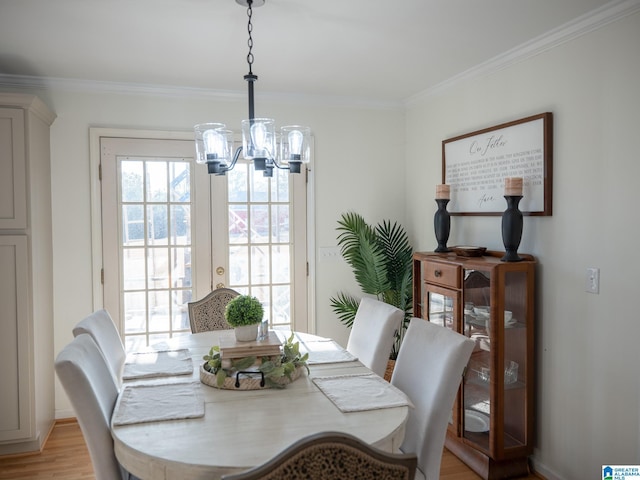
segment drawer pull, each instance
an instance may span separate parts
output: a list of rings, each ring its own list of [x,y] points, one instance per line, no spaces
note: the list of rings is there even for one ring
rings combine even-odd
[[[442,274],[443,273],[439,270],[435,270],[434,272],[434,276],[436,277],[440,277]]]

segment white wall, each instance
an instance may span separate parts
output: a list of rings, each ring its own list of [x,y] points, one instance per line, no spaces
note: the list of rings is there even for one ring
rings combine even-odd
[[[554,114],[553,215],[549,217],[525,217],[523,238],[520,251],[534,254],[539,261],[537,288],[537,436],[534,465],[549,478],[574,479],[601,478],[601,464],[639,464],[639,404],[638,343],[640,328],[636,280],[638,276],[637,242],[640,235],[638,207],[638,180],[640,176],[640,14],[636,14],[488,76],[471,80],[410,105],[407,112],[407,223],[419,249],[432,251],[436,245],[433,229],[435,183],[441,182],[441,141],[454,136],[550,110]],[[478,245],[503,250],[500,231],[500,217],[452,217],[450,244]],[[601,282],[599,295],[585,293],[585,268],[600,267]]]
[[[51,129],[53,234],[54,252],[54,349],[56,355],[72,338],[72,326],[103,303],[101,298],[93,298],[91,229],[89,127],[103,127],[179,131],[191,131],[194,124],[205,121],[222,121],[238,131],[241,119],[247,115],[246,99],[224,100],[181,98],[74,91],[58,87],[29,92],[39,95],[58,116]],[[263,102],[257,92],[256,112],[274,117],[279,125],[296,123],[310,125],[315,139],[315,147],[312,177],[315,191],[315,237],[312,244],[319,247],[335,247],[337,220],[343,211],[356,210],[374,223],[383,218],[403,220],[404,200],[403,135],[404,116],[401,108],[385,108],[374,106],[363,108],[323,105],[317,103]],[[351,272],[342,261],[325,263],[319,261],[315,278],[316,333],[331,337],[346,345],[349,331],[337,320],[329,305],[329,298],[340,290],[360,294]],[[56,414],[58,418],[73,415],[69,402],[61,386],[56,382]]]

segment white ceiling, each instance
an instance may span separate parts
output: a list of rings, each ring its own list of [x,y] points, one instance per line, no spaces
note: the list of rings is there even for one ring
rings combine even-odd
[[[253,9],[254,71],[259,77],[255,92],[336,97],[395,103],[403,101],[532,40],[569,24],[606,4],[616,4],[622,1],[592,0],[266,0],[266,5]],[[247,90],[243,75],[247,73],[247,9],[230,0],[0,0],[0,74],[100,81],[238,92]]]

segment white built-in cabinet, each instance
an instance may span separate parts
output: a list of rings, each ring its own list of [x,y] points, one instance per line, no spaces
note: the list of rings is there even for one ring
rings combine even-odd
[[[38,97],[26,94],[0,93],[0,454],[15,453],[38,450],[46,438],[54,420],[53,315],[50,141],[49,130],[55,116]]]

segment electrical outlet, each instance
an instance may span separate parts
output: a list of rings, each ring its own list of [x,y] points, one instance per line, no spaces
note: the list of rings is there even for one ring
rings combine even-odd
[[[598,294],[599,292],[599,268],[593,268],[591,267],[586,269],[586,286],[585,290],[589,293]]]

